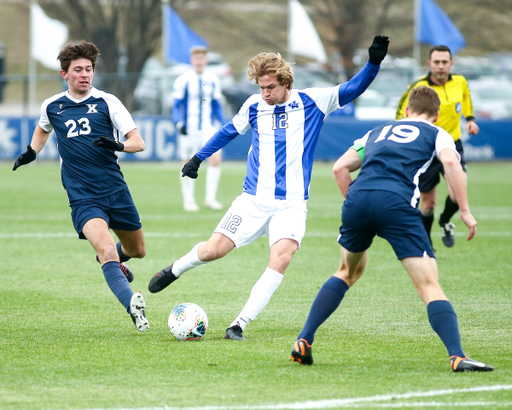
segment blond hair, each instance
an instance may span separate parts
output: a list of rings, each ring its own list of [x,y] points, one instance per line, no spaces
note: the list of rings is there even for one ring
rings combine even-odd
[[[289,63],[288,63],[281,57],[280,53],[270,53],[264,52],[257,55],[249,61],[247,77],[250,81],[254,79],[256,84],[258,84],[258,79],[266,75],[275,76],[281,85],[287,85],[290,90],[292,88],[293,80],[293,71]]]

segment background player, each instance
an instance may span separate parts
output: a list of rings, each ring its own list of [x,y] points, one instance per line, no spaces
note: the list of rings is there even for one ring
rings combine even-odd
[[[249,244],[265,233],[269,239],[270,253],[269,264],[261,277],[254,286],[245,306],[226,331],[225,339],[244,340],[243,332],[248,323],[256,318],[260,311],[264,308],[279,285],[294,253],[298,250],[306,229],[307,202],[316,143],[325,117],[362,94],[377,75],[380,63],[386,55],[389,41],[386,36],[376,36],[369,50],[369,61],[357,75],[344,84],[327,88],[313,88],[301,91],[293,89],[293,75],[291,67],[278,53],[260,53],[249,62],[248,77],[259,85],[261,93],[250,96],[233,120],[223,126],[193,158],[183,167],[183,174],[196,179],[200,163],[240,134],[244,134],[252,127],[252,145],[248,155],[247,171],[242,194],[236,198],[208,241],[199,243],[187,254],[156,274],[149,283],[149,290],[154,293],[162,290],[190,269],[223,257],[233,249]]]
[[[218,119],[222,125],[226,122],[221,102],[222,95],[219,77],[205,69],[208,62],[207,57],[207,48],[198,46],[192,48],[190,60],[193,67],[175,80],[173,95],[174,99],[173,112],[173,117],[178,130],[178,153],[182,161],[187,162],[208,140],[215,133],[214,120]],[[221,160],[221,152],[216,152],[208,160],[209,164],[206,177],[206,188],[205,207],[218,210],[223,207],[216,198],[221,172],[220,164]],[[188,178],[180,178],[185,211],[198,211],[199,207],[196,203],[194,196],[195,186],[195,180]]]
[[[433,125],[439,114],[440,101],[435,91],[427,86],[412,89],[406,113],[408,119],[380,126],[369,132],[355,143],[336,163],[333,169],[338,186],[345,198],[342,210],[342,224],[338,241],[341,246],[341,266],[339,271],[326,281],[316,296],[305,324],[291,351],[292,360],[309,365],[313,364],[311,347],[317,329],[338,307],[348,289],[354,285],[364,272],[370,246],[376,234],[388,241],[411,278],[418,294],[426,305],[430,324],[447,348],[453,371],[489,371],[495,368],[468,358],[462,349],[456,315],[439,284],[437,266],[433,250],[421,222],[420,213],[416,207],[419,194],[417,187],[418,175],[425,171],[435,154],[445,168],[446,179],[460,206],[461,218],[469,229],[468,241],[476,234],[477,223],[471,214],[467,200],[465,176],[460,165],[460,158],[450,135],[442,129]],[[351,183],[351,172],[361,169],[355,181]]]
[[[111,290],[130,315],[138,330],[144,331],[150,327],[144,313],[145,301],[141,293],[133,293],[129,284],[133,279],[133,274],[123,263],[132,257],[143,258],[146,253],[144,237],[140,218],[120,169],[115,151],[122,151],[132,153],[144,150],[145,145],[129,112],[115,96],[95,89],[92,83],[99,51],[94,44],[83,41],[78,44],[68,44],[61,51],[58,57],[61,65],[61,74],[68,84],[68,90],[45,100],[42,105],[40,118],[26,152],[20,155],[14,165],[13,170],[34,161],[47,142],[51,131],[55,131],[61,163],[61,178],[70,204],[73,224],[80,238],[89,240],[97,254],[97,260],[101,263],[104,276]],[[120,241],[116,244],[108,228],[113,230]],[[118,141],[124,136],[123,142]]]
[[[441,102],[439,118],[435,124],[443,128],[453,137],[457,150],[461,157],[462,168],[466,173],[466,164],[464,160],[462,141],[460,140],[461,132],[460,118],[463,114],[467,120],[466,129],[469,134],[477,134],[480,130],[474,119],[473,107],[466,79],[461,75],[451,73],[453,63],[450,49],[446,46],[441,45],[431,48],[429,62],[430,72],[410,85],[401,98],[397,110],[396,119],[405,118],[405,109],[408,104],[408,98],[410,91],[416,87],[424,85],[431,87],[437,92]],[[421,192],[420,208],[424,226],[431,241],[431,230],[434,218],[434,210],[436,203],[436,186],[440,181],[440,176],[443,172],[443,168],[439,160],[435,159],[420,179],[419,188]],[[448,188],[449,195],[446,197],[444,210],[440,216],[439,223],[442,233],[443,244],[448,247],[452,247],[456,241],[453,232],[454,225],[450,220],[459,208],[452,191]]]

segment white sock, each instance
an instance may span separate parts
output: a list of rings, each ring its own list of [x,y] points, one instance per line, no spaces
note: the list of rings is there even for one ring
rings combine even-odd
[[[199,259],[198,254],[199,247],[206,242],[200,242],[193,247],[187,254],[175,261],[172,268],[172,272],[176,277],[180,277],[184,273],[198,266],[208,263]]]
[[[206,202],[213,202],[216,200],[216,196],[218,188],[221,172],[220,166],[208,166],[207,170],[206,179]]]
[[[180,181],[182,194],[183,196],[184,204],[190,204],[195,203],[194,195],[195,187],[195,180],[188,177],[181,177],[181,172],[180,175]]]
[[[282,281],[284,275],[268,267],[267,268],[260,278],[253,287],[249,298],[244,307],[240,313],[230,326],[239,325],[243,331],[250,321],[255,319],[258,315],[268,303],[272,295],[277,289]]]

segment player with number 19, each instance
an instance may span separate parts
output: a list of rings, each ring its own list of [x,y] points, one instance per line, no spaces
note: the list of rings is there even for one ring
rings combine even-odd
[[[387,36],[376,36],[369,50],[369,62],[349,81],[334,87],[297,90],[293,88],[293,73],[290,65],[277,53],[260,53],[248,62],[248,78],[258,84],[261,93],[250,96],[235,117],[221,128],[183,168],[183,176],[197,178],[200,163],[222,148],[233,139],[252,128],[252,146],[248,153],[247,174],[244,181],[242,194],[236,198],[207,242],[198,243],[190,252],[156,274],[149,283],[149,290],[154,293],[162,290],[190,269],[223,257],[232,250],[251,243],[264,234],[268,237],[270,250],[269,264],[253,288],[245,306],[226,331],[224,338],[234,340],[247,340],[242,334],[248,323],[256,318],[260,311],[265,307],[280,284],[292,257],[299,248],[306,229],[307,202],[316,144],[326,116],[361,95],[373,81],[387,52],[389,40]]]
[[[468,241],[475,236],[477,223],[470,211],[467,198],[465,178],[453,138],[443,129],[433,124],[439,116],[440,100],[436,92],[430,87],[420,86],[411,92],[406,114],[408,118],[373,129],[360,139],[335,163],[333,170],[337,184],[345,199],[342,210],[342,224],[338,241],[341,246],[341,268],[326,281],[316,296],[305,324],[292,348],[291,359],[303,365],[313,365],[312,346],[317,329],[339,306],[346,293],[364,273],[370,247],[375,236],[382,237],[388,241],[410,277],[419,296],[427,306],[428,320],[448,351],[451,369],[456,372],[477,371],[493,371],[493,367],[468,358],[462,348],[456,313],[439,285],[438,270],[434,253],[426,231],[422,227],[421,213],[417,208],[420,192],[418,187],[420,175],[425,172],[435,157],[443,164],[448,185],[452,188],[460,207],[462,219],[469,229]],[[350,173],[360,169],[360,173],[352,183]]]
[[[138,330],[143,331],[149,327],[144,311],[146,302],[140,293],[134,293],[129,284],[133,279],[132,271],[123,263],[132,257],[143,258],[146,253],[143,231],[139,216],[119,166],[116,151],[134,153],[144,150],[145,145],[130,114],[118,98],[91,86],[99,51],[94,44],[83,41],[77,44],[69,44],[64,47],[57,58],[61,65],[61,75],[68,83],[68,90],[46,99],[42,104],[40,118],[26,152],[20,155],[14,165],[13,170],[35,160],[37,155],[46,145],[52,129],[55,133],[61,164],[61,179],[69,201],[73,223],[80,239],[87,239],[96,251],[96,259],[102,266],[104,276],[111,290],[127,311]],[[115,233],[119,241],[116,245],[110,229]]]

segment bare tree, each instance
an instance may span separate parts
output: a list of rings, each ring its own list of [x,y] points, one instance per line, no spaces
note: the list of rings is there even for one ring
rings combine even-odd
[[[60,20],[68,26],[71,38],[78,40],[84,39],[97,45],[101,53],[99,65],[99,71],[102,88],[118,96],[130,110],[133,104],[133,92],[138,76],[147,58],[157,51],[161,43],[161,0],[112,0],[107,2],[99,0],[62,0],[61,2],[43,1],[40,4],[49,15]]]

